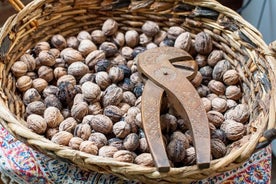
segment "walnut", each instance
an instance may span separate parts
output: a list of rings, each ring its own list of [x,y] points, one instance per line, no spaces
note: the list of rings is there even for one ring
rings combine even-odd
[[[212,131],[211,134],[211,138],[214,139],[219,139],[225,144],[227,144],[227,140],[226,135],[224,131],[220,129],[216,129]]]
[[[45,119],[48,126],[48,127],[53,128],[58,127],[60,124],[64,119],[64,118],[61,113],[59,109],[55,107],[49,107],[45,109],[44,114],[44,119]]]
[[[211,93],[207,95],[207,98],[212,101],[213,99],[218,98],[218,95],[213,93]]]
[[[63,76],[68,74],[67,71],[67,69],[63,67],[56,67],[53,72],[54,72],[54,75],[55,79],[58,79]]]
[[[227,105],[228,109],[235,108],[233,107],[237,106],[237,102],[233,100],[229,99],[227,99]]]
[[[151,37],[155,36],[159,31],[160,29],[157,23],[152,21],[146,21],[142,26],[142,32],[148,36]]]
[[[107,144],[107,140],[106,136],[102,133],[98,132],[93,132],[95,133],[91,133],[90,137],[88,139],[89,141],[94,142],[95,145],[99,148],[100,148],[106,145]]]
[[[104,52],[106,57],[111,57],[115,55],[117,52],[118,54],[118,49],[116,45],[114,43],[110,42],[104,42],[99,46],[99,50],[105,51]]]
[[[57,67],[67,67],[67,63],[63,60],[65,59],[60,58],[56,58],[56,59],[55,63],[54,68]],[[38,62],[37,66],[39,64]]]
[[[123,112],[124,115],[128,110],[130,107],[130,105],[126,103],[121,103],[119,104],[118,105],[118,106]]]
[[[41,51],[38,56],[38,58],[40,62],[41,65],[49,66],[50,67],[54,65],[56,60],[55,54],[54,56],[50,51]]]
[[[207,65],[208,66],[205,66],[199,69],[200,74],[201,73],[202,77],[202,81],[205,85],[206,84],[211,80],[212,80],[212,74],[213,70],[212,67],[211,67]]]
[[[23,101],[25,105],[27,105],[32,102],[37,101],[38,101],[42,98],[41,97],[39,93],[36,89],[32,88],[28,89],[24,94],[23,97]]]
[[[101,94],[101,90],[99,86],[96,84],[92,82],[88,81],[82,84],[82,87],[81,87],[84,99],[89,102],[96,101],[94,100],[98,99]]]
[[[118,121],[122,118],[123,114],[123,112],[119,107],[112,105],[110,105],[106,107],[105,108],[103,112],[104,115],[110,118],[113,122],[117,122]]]
[[[208,54],[212,51],[213,47],[212,39],[210,35],[204,32],[201,32],[197,34],[195,38],[195,50],[200,54]]]
[[[77,121],[72,117],[70,117],[65,119],[60,123],[59,127],[59,131],[66,131],[72,133],[73,133],[74,130],[77,125]]]
[[[97,115],[92,115],[90,120],[90,124],[93,130],[94,130],[101,133],[107,134],[112,132],[113,124],[111,120],[111,119],[104,115],[99,114]]]
[[[213,80],[211,80],[208,84],[208,86],[211,92],[212,92],[218,95],[223,95],[225,92],[225,87],[223,83],[219,81]]]
[[[62,35],[58,34],[53,36],[52,35],[51,41],[52,45],[56,48],[60,50],[61,50],[67,47],[67,43],[65,39]]]
[[[154,166],[154,162],[151,154],[149,153],[143,153],[139,155],[135,158],[134,163],[136,163],[136,164],[145,166],[152,167]]]
[[[60,100],[63,105],[63,106],[67,106],[71,107],[73,102],[73,100],[78,91],[77,87],[70,82],[68,81],[61,81],[58,85],[59,90],[57,94],[58,99]]]
[[[85,64],[91,69],[95,68],[94,67],[97,63],[98,62],[103,59],[105,59],[106,55],[104,51],[102,50],[95,50],[93,51],[86,56],[85,60]]]
[[[116,83],[122,81],[124,78],[124,73],[123,69],[119,68],[121,67],[114,66],[110,68],[108,72],[109,77],[113,83]]]
[[[28,76],[33,80],[37,78],[38,78],[37,73],[35,72],[28,72],[27,71],[26,76]]]
[[[27,67],[27,65],[22,61],[17,61],[12,65],[11,70],[12,72],[15,77],[20,77],[26,74],[28,70]]]
[[[93,155],[97,155],[98,153],[98,149],[97,147],[93,142],[89,141],[85,141],[81,142],[81,143],[79,147],[79,150]]]
[[[100,102],[96,102],[88,106],[88,114],[94,115],[98,114],[102,114],[103,113],[103,109],[102,108]]]
[[[217,127],[219,128],[224,121],[225,120],[223,114],[217,111],[212,110],[212,111],[207,112],[207,117],[210,123],[211,123]]]
[[[166,38],[167,34],[167,32],[162,30],[160,30],[154,37],[154,42],[157,46],[158,45]]]
[[[142,117],[141,113],[139,113],[135,116],[135,120],[134,121],[136,125],[140,128],[142,128]]]
[[[103,88],[103,90],[107,88],[111,83],[111,81],[107,72],[102,71],[97,73],[96,74],[95,81],[102,90]]]
[[[210,92],[209,88],[206,86],[201,84],[201,85],[197,87],[197,91],[200,97],[206,97]]]
[[[184,146],[185,149],[189,148],[189,141],[185,135],[184,133],[183,135],[183,133],[179,131],[175,131],[170,137],[170,141],[174,140],[178,140],[182,142]]]
[[[118,24],[115,20],[108,18],[110,19],[108,19],[104,22],[102,26],[102,30],[104,34],[104,35],[109,36],[110,36],[117,32],[118,28]]]
[[[99,149],[99,154],[97,155],[104,157],[108,157],[113,158],[114,153],[118,151],[119,150],[115,147],[111,146],[104,146]]]
[[[115,152],[113,156],[114,159],[118,161],[125,162],[133,163],[134,159],[134,157],[133,153],[127,150],[118,150],[120,151]]]
[[[50,139],[51,140],[54,135],[59,132],[58,128],[47,128],[45,134],[46,138]]]
[[[36,55],[38,55],[40,51],[41,52],[43,50],[50,50],[50,44],[47,42],[43,42],[45,41],[41,42],[40,42],[36,44],[34,48],[34,53],[35,51]]]
[[[16,86],[19,91],[24,92],[31,88],[32,86],[33,81],[32,80],[29,76],[22,76],[18,78],[16,82]]]
[[[240,79],[240,77],[236,70],[227,70],[223,75],[223,82],[227,85],[234,85],[238,83]]]
[[[115,147],[119,150],[125,149],[123,145],[123,140],[118,138],[112,138],[108,140],[108,145],[111,146]]]
[[[72,148],[72,149],[79,150],[80,145],[84,140],[78,137],[72,137],[69,142],[68,146]]]
[[[166,132],[167,133],[175,131],[177,127],[177,121],[176,117],[170,114],[163,114],[163,116],[162,114],[160,118],[161,128],[162,132]]]
[[[80,31],[77,36],[77,38],[80,42],[81,41],[85,39],[91,40],[92,39],[90,34],[86,31]]]
[[[72,63],[70,66],[69,64],[68,70],[68,74],[73,76],[77,79],[79,79],[87,73],[88,73],[89,69],[87,65],[82,62],[76,62]]]
[[[207,61],[208,65],[213,67],[214,66],[221,60],[223,59],[223,53],[224,55],[223,51],[219,50],[213,50],[209,55]]]
[[[81,102],[77,104],[72,106],[71,110],[71,114],[73,118],[74,117],[79,123],[83,118],[84,116],[88,114],[88,104],[85,102]]]
[[[228,99],[237,100],[239,100],[242,96],[241,90],[238,86],[232,85],[230,86],[229,86],[226,88],[225,95]]]
[[[211,101],[212,105],[212,109],[219,112],[225,112],[227,109],[227,103],[225,99],[218,97],[216,98],[215,98]]]
[[[44,97],[46,97],[50,95],[56,95],[58,93],[59,89],[58,87],[53,85],[50,85],[48,86],[44,89],[42,93]]]
[[[185,155],[186,155],[184,160],[184,164],[187,165],[194,165],[196,162],[196,156],[195,149],[194,147],[190,147],[185,150]]]
[[[126,91],[124,92],[123,93],[123,97],[122,102],[129,104],[130,106],[134,106],[137,99],[135,95],[131,92],[130,91]]]
[[[69,142],[73,136],[71,133],[64,131],[63,131],[56,133],[51,139],[51,141],[57,144],[66,146],[70,143]]]
[[[83,56],[87,56],[90,53],[95,50],[97,50],[97,47],[91,40],[87,39],[83,39],[82,41],[81,39],[79,46],[78,45],[78,50]]]
[[[155,44],[156,43],[151,42],[147,44],[146,47],[147,50],[151,49],[156,48],[159,46]]]
[[[95,66],[95,72],[108,71],[111,65],[111,61],[108,59],[102,59],[98,61]]]
[[[67,47],[75,49],[79,48],[78,47],[80,42],[79,41],[75,36],[70,36],[72,37],[68,37],[66,41],[67,43]]]
[[[103,31],[101,30],[94,30],[93,32],[92,30],[91,36],[92,40],[95,44],[99,44],[103,43],[106,39],[106,37]]]
[[[113,126],[113,133],[114,133],[116,137],[120,138],[124,138],[128,135],[129,135],[131,131],[131,127],[129,123],[127,123],[124,121],[120,121],[116,123]]]
[[[206,111],[206,112],[210,111],[212,107],[211,100],[207,99],[209,98],[204,97],[202,99],[201,97],[202,103],[203,105]]]
[[[24,62],[27,66],[27,70],[30,71],[31,71],[35,70],[36,66],[36,61],[32,55],[28,54],[23,54],[20,58],[20,60]],[[48,48],[47,50],[49,50]]]
[[[62,50],[60,54],[60,57],[68,64],[72,64],[74,62],[79,61],[83,61],[84,59],[81,53],[80,51],[79,53],[79,51],[72,48],[66,48]]]
[[[194,87],[199,87],[203,79],[203,78],[200,72],[197,72],[196,75],[191,82],[192,83]]]
[[[39,92],[41,93],[48,85],[48,82],[46,80],[39,78],[35,79],[32,81],[33,88],[34,88]]]
[[[133,30],[128,30],[125,34],[125,39],[126,45],[132,48],[134,48],[139,42],[139,35],[137,31]]]
[[[136,72],[134,73],[132,73],[130,77],[131,82],[135,85],[143,82],[143,79],[140,73]]]
[[[128,135],[124,138],[123,144],[126,149],[130,151],[132,151],[136,150],[139,146],[139,137],[136,133],[132,133]]]
[[[122,47],[121,51],[121,55],[128,60],[134,59],[133,58],[133,54],[132,56],[133,50],[131,47],[125,46],[123,47]]]
[[[231,65],[229,61],[227,60],[222,60],[218,62],[214,67],[212,74],[213,79],[219,81],[223,81],[223,76],[226,71],[231,69]]]
[[[75,127],[74,132],[74,136],[76,136],[82,138],[84,140],[88,140],[89,136],[90,138],[91,132],[92,131],[90,125],[86,123],[82,123],[80,124],[79,124]]]
[[[167,146],[167,150],[168,158],[175,163],[180,162],[182,162],[184,160],[185,156],[185,146],[183,142],[181,140],[177,139],[174,139],[170,141]]]
[[[37,74],[38,72],[38,77],[43,79],[47,81],[48,82],[52,81],[54,78],[54,76],[53,69],[47,66],[41,66],[41,68],[40,66],[38,70]]]
[[[245,128],[243,124],[235,121],[233,120],[228,120],[230,119],[226,120],[225,120],[221,126],[221,129],[225,132],[227,139],[232,140],[230,141],[235,141],[241,139],[245,133]]]
[[[167,36],[169,39],[176,40],[176,38],[182,33],[186,31],[182,28],[178,26],[173,26],[169,28],[167,32]]]
[[[44,111],[46,108],[45,104],[43,102],[39,101],[36,101],[29,103],[26,108],[26,113],[29,114],[34,114],[43,115]]]
[[[176,39],[174,45],[174,47],[182,49],[188,52],[190,49],[192,44],[192,40],[191,35],[189,32],[183,32],[185,33],[181,33]]]
[[[225,155],[227,151],[227,149],[224,143],[219,139],[211,139],[211,153],[213,157],[213,158],[217,159],[222,157],[225,156]]]
[[[36,114],[32,114],[27,117],[27,127],[33,131],[34,132],[38,134],[44,134],[46,130],[47,126],[47,124],[45,120],[42,116]]]
[[[250,114],[249,108],[247,104],[239,104],[233,109],[236,111],[236,115],[234,119],[235,120],[239,122],[244,123],[248,121]]]
[[[119,87],[114,84],[113,84],[106,88],[106,89],[103,96],[102,102],[104,107],[108,106],[109,105],[115,105],[115,106],[119,104],[122,101],[123,97],[123,90]]]
[[[152,41],[152,37],[150,37],[143,33],[144,34],[140,34],[139,39],[139,43],[144,46],[151,42]]]
[[[84,75],[79,81],[79,85],[83,85],[83,83],[88,82],[86,81],[95,82],[95,74],[93,73],[88,73]]]
[[[44,102],[47,108],[50,107],[55,107],[59,109],[60,110],[62,110],[62,104],[58,98],[57,96],[53,95],[48,95],[44,100]]]
[[[143,137],[139,139],[139,145],[138,150],[143,153],[149,153],[150,151],[147,141],[145,137]]]
[[[197,54],[195,58],[195,60],[200,68],[201,68],[207,65],[207,59],[205,55]],[[209,66],[208,69],[210,68]]]

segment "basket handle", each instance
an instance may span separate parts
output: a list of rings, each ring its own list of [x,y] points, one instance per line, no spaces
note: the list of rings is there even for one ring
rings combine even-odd
[[[22,10],[25,6],[21,1],[22,0],[9,0],[10,5],[18,12]],[[37,27],[37,25],[36,21],[31,21],[30,23],[32,27]]]

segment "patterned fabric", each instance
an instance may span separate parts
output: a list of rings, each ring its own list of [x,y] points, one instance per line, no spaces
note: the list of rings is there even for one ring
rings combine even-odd
[[[61,184],[83,184],[88,183],[95,184],[93,183],[101,184],[134,183],[138,184],[138,181],[125,181],[112,175],[95,173],[96,172],[86,172],[75,166],[66,162],[50,158],[30,148],[23,143],[17,140],[2,127],[0,127],[0,172],[4,175],[9,177],[15,182],[25,184],[46,184],[50,183]],[[192,184],[244,184],[248,183],[269,184],[271,176],[271,148],[270,146],[257,152],[251,156],[251,158],[240,167],[231,171],[220,174],[214,177],[195,182]]]

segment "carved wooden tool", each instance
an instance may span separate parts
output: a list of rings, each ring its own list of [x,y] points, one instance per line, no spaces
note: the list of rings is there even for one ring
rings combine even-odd
[[[160,123],[160,112],[162,95],[165,91],[171,104],[172,104],[181,117],[190,124],[193,137],[193,141],[196,152],[197,164],[199,168],[208,168],[210,163],[210,158],[211,154],[210,147],[210,134],[209,125],[205,109],[197,92],[189,80],[193,79],[197,71],[197,64],[189,54],[183,50],[172,47],[162,47],[151,49],[140,54],[137,59],[138,65],[138,71],[143,74],[148,78],[143,91],[141,107],[142,107],[142,119],[144,131],[156,166],[160,172],[167,172],[170,170],[170,166],[163,141]]]

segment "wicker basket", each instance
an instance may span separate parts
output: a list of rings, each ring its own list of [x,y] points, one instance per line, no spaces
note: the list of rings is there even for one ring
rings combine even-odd
[[[264,131],[275,127],[275,106],[274,102],[275,86],[275,63],[273,50],[269,50],[258,31],[235,12],[212,0],[164,0],[128,1],[123,0],[113,1],[107,0],[103,1],[95,0],[86,1],[78,0],[57,1],[51,0],[35,0],[26,6],[17,14],[10,17],[0,31],[0,77],[1,81],[0,96],[0,123],[5,127],[17,138],[25,142],[30,146],[42,152],[55,158],[61,158],[75,164],[84,169],[104,173],[110,173],[128,179],[137,179],[146,183],[166,183],[181,182],[186,183],[208,177],[218,173],[234,169],[243,163],[254,151]],[[205,31],[212,36],[214,45],[225,52],[225,58],[229,60],[239,73],[242,79],[242,85],[244,93],[242,100],[249,104],[251,114],[248,129],[250,133],[240,141],[234,144],[235,148],[225,157],[212,161],[209,169],[200,170],[196,165],[178,168],[173,168],[167,173],[159,173],[155,167],[146,167],[91,155],[83,152],[73,150],[68,147],[55,144],[42,136],[32,132],[24,126],[26,122],[22,119],[25,110],[22,101],[15,88],[15,80],[10,71],[12,65],[24,52],[32,47],[39,41],[46,41],[53,35],[59,33],[65,36],[77,34],[81,30],[91,31],[100,27],[109,16],[115,19],[123,30],[135,29],[139,31],[143,23],[147,20],[152,20],[158,23],[161,28],[165,30],[174,25],[181,26],[192,33],[193,37],[200,31]]]

